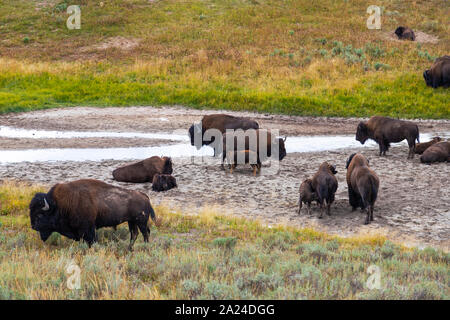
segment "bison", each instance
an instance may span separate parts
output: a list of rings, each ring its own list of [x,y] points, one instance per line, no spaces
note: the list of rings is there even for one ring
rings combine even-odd
[[[114,170],[113,173],[113,177],[116,181],[137,183],[152,182],[155,174],[172,174],[173,171],[172,166],[172,161],[170,157],[162,157],[154,156],[133,164],[123,166]]]
[[[299,190],[299,205],[298,214],[302,213],[301,212],[302,205],[304,202],[307,206],[307,213],[311,215],[311,204],[313,201],[317,201],[317,197],[312,185],[312,180],[310,179],[305,179],[301,184]]]
[[[423,154],[421,155],[420,160],[422,163],[426,163],[429,164],[435,162],[450,162],[450,141],[444,141],[434,144],[425,150]]]
[[[152,190],[159,192],[164,191],[166,191],[177,187],[176,179],[172,175],[166,174],[155,174],[152,181]]]
[[[240,160],[241,161],[246,164],[250,164],[253,170],[253,174],[255,177],[257,172],[260,173],[261,167],[261,162],[256,152],[250,151],[251,150],[246,150],[236,151],[232,150],[228,152],[227,157],[227,162],[229,163],[230,167],[230,172],[231,174],[236,167]]]
[[[401,142],[401,141],[406,139],[408,143],[409,149],[408,159],[414,157],[415,141],[419,142],[419,129],[417,125],[411,122],[379,116],[374,116],[370,118],[368,122],[360,122],[358,125],[356,135],[356,140],[363,144],[370,138],[378,143],[379,147],[379,155],[386,155],[391,143]]]
[[[367,224],[374,220],[373,217],[374,205],[377,198],[379,187],[379,179],[375,172],[369,167],[369,162],[362,154],[354,153],[348,158],[346,165],[347,173],[346,177],[348,188],[349,202],[352,207],[352,211],[359,207],[363,210],[367,210],[367,216],[365,222]]]
[[[31,225],[33,229],[39,232],[42,240],[46,241],[53,231],[79,242],[82,239],[88,243],[89,247],[97,240],[96,229],[104,227],[115,227],[127,220],[130,232],[130,251],[138,235],[138,227],[144,238],[144,242],[148,242],[150,230],[148,226],[149,215],[156,223],[156,217],[148,196],[141,192],[129,190],[107,184],[101,181],[90,179],[85,179],[66,183],[55,184],[48,193],[36,193],[29,204]]]
[[[189,129],[189,134],[191,142],[191,145],[195,146],[199,149],[204,145],[208,145],[214,142],[214,137],[208,138],[204,138],[205,132],[210,129],[215,129],[219,130],[222,134],[226,132],[227,129],[235,130],[240,129],[244,130],[253,129],[259,129],[259,125],[256,121],[242,117],[237,117],[229,115],[223,114],[214,114],[210,115],[205,115],[199,124],[193,124]],[[195,141],[195,135],[201,135],[201,141]]]
[[[236,151],[249,150],[255,152],[258,156],[260,161],[262,162],[271,157],[277,154],[272,155],[272,151],[278,154],[278,160],[280,161],[287,155],[285,145],[286,138],[276,138],[269,130],[263,129],[259,129],[257,130],[250,130],[244,131],[240,130],[233,132],[227,132],[223,134],[222,149],[222,167],[228,151]],[[227,141],[233,141],[234,147],[229,146],[227,147]]]
[[[412,29],[411,29],[407,27],[399,26],[395,31],[396,36],[397,34],[398,39],[402,40],[406,40],[415,41],[415,35]]]
[[[432,145],[436,143],[441,141],[442,139],[439,137],[433,137],[432,140],[429,141],[424,143],[418,143],[415,148],[415,150],[414,150],[416,154],[423,154],[424,151]]]
[[[337,172],[335,166],[327,163],[328,162],[323,162],[320,166],[318,171],[314,175],[312,179],[312,189],[315,190],[316,196],[321,209],[321,213],[319,218],[323,218],[323,213],[325,210],[324,204],[326,204],[326,210],[328,215],[330,215],[330,209],[331,205],[334,201],[335,197],[335,193],[338,187],[338,182],[335,176]]]
[[[440,86],[446,88],[450,87],[450,56],[444,56],[436,59],[430,69],[424,71],[423,75],[426,85],[434,88],[438,88]]]

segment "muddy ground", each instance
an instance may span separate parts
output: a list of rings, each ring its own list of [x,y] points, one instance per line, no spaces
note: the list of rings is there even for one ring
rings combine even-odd
[[[195,158],[174,158],[174,171],[179,187],[164,193],[151,192],[151,184],[131,184],[114,182],[110,172],[127,161],[19,163],[0,165],[0,179],[14,179],[49,184],[83,178],[95,178],[111,183],[148,192],[154,204],[162,203],[175,208],[181,208],[186,212],[196,213],[204,206],[215,206],[217,211],[260,220],[271,225],[281,223],[301,227],[311,226],[330,233],[344,236],[372,234],[383,234],[392,239],[410,245],[432,245],[448,250],[450,242],[450,164],[446,163],[431,165],[420,164],[418,158],[407,160],[407,147],[393,145],[387,157],[378,157],[377,148],[351,149],[314,153],[290,153],[281,163],[279,173],[270,175],[266,174],[269,170],[267,163],[262,169],[263,174],[254,178],[249,166],[241,166],[232,174],[222,170],[218,164],[211,163],[211,158]],[[218,112],[187,109],[179,107],[154,108],[148,107],[127,108],[68,108],[0,116],[0,124],[28,129],[94,131],[172,132],[181,128],[187,129],[192,122],[197,121],[205,114]],[[368,157],[372,167],[380,177],[381,185],[375,209],[375,221],[367,226],[363,225],[365,216],[358,211],[352,212],[348,203],[347,188],[345,180],[345,161],[350,153],[360,151]],[[298,188],[302,180],[313,175],[323,160],[337,164],[339,186],[330,216],[318,220],[319,210],[314,207],[312,216],[297,213]],[[234,113],[255,118],[263,128],[279,129],[281,134],[292,136],[315,135],[354,134],[356,126],[361,119],[295,117],[245,113]],[[0,150],[60,147],[111,147],[144,146],[167,144],[172,142],[146,139],[12,139],[0,138]],[[438,121],[418,121],[421,133],[450,132],[450,120]]]

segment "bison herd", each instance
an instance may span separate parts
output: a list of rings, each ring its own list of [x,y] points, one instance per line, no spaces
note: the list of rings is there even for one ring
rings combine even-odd
[[[91,246],[97,239],[96,230],[103,227],[115,227],[124,222],[128,223],[130,234],[130,251],[140,231],[147,243],[150,231],[148,224],[150,216],[156,222],[156,217],[148,196],[141,192],[110,185],[98,180],[87,179],[57,184],[47,193],[36,193],[29,206],[32,229],[39,232],[42,240],[46,241],[53,231],[77,241],[84,240]],[[222,142],[222,149],[215,149],[215,155],[222,158],[222,168],[226,158],[231,172],[237,166],[239,157],[252,166],[254,175],[261,170],[261,163],[270,158],[281,161],[286,156],[285,139],[278,137],[270,130],[261,129],[256,121],[222,114],[206,115],[199,124],[192,125],[188,130],[192,145],[198,147],[216,142]],[[386,155],[391,143],[406,140],[409,147],[408,158],[413,158],[415,153],[421,154],[420,161],[426,163],[450,161],[450,142],[437,137],[428,142],[415,144],[419,141],[419,130],[417,125],[411,122],[377,116],[373,116],[366,122],[360,122],[356,129],[356,139],[363,145],[369,138],[379,143],[379,156]],[[350,205],[353,211],[359,208],[367,213],[365,225],[373,221],[374,206],[378,195],[380,180],[376,173],[370,168],[368,159],[359,153],[352,153],[346,163],[346,178]],[[153,157],[115,169],[111,174],[116,181],[135,183],[151,182],[153,191],[165,191],[178,186],[173,174],[173,165],[170,157]],[[311,203],[315,201],[320,207],[320,219],[325,211],[329,216],[338,186],[336,166],[324,161],[312,178],[302,181],[299,191],[299,215],[303,204],[307,204],[307,212],[311,214]],[[222,136],[222,140],[212,136],[205,137],[208,129],[216,129]],[[257,133],[253,142],[246,133],[251,130]],[[236,143],[241,137],[242,143]],[[200,136],[200,142],[195,136]]]

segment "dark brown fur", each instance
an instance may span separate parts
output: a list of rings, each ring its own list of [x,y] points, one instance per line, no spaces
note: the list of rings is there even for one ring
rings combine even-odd
[[[312,202],[317,200],[317,197],[312,185],[312,180],[310,179],[305,179],[301,184],[299,190],[299,205],[298,214],[302,213],[301,212],[302,205],[304,202],[307,206],[307,213],[311,215],[311,204]]]
[[[429,141],[424,143],[418,143],[415,148],[415,153],[418,154],[423,154],[424,151],[432,145],[436,143],[441,141],[442,139],[439,137],[433,137],[432,140]]]
[[[371,139],[377,142],[379,146],[379,155],[386,155],[391,143],[395,143],[400,142],[406,139],[408,143],[409,149],[408,159],[414,157],[415,141],[419,142],[419,131],[418,127],[414,122],[406,121],[379,116],[372,116],[367,123],[360,122],[357,128],[356,136],[356,140],[364,144],[367,139]]]
[[[379,179],[375,172],[371,169],[370,169],[368,160],[361,154],[357,153],[358,154],[353,154],[348,158],[346,166],[347,170],[346,178],[348,187],[349,201],[353,211],[359,207],[363,210],[367,210],[367,216],[365,222],[367,224],[374,220],[373,215],[374,205],[377,198],[379,187]]]
[[[155,174],[153,178],[152,185],[152,190],[159,192],[164,191],[166,191],[177,187],[176,179],[172,175],[166,174]]]
[[[113,171],[113,177],[116,181],[137,183],[152,182],[155,174],[172,174],[173,171],[171,158],[167,157],[163,157],[153,156],[142,161],[128,165],[118,168]]]
[[[405,27],[399,26],[395,31],[395,33],[400,40],[406,40],[415,41],[415,35],[412,29],[407,27]]]
[[[423,154],[421,155],[420,160],[423,163],[444,162],[450,162],[450,141],[444,141],[434,144],[425,150]]]
[[[328,215],[330,215],[330,209],[331,205],[334,201],[335,197],[335,193],[338,187],[338,182],[335,176],[336,172],[335,167],[327,163],[328,162],[323,162],[319,168],[319,169],[314,175],[312,179],[312,187],[316,194],[317,200],[319,204],[321,209],[321,213],[319,218],[323,218],[323,213],[326,209]]]
[[[438,88],[440,86],[446,88],[450,87],[450,56],[444,56],[436,59],[430,69],[424,71],[423,76],[427,86],[430,86],[434,88]]]
[[[230,173],[233,173],[233,170],[237,167],[238,161],[243,161],[240,159],[238,159],[238,155],[243,158],[245,164],[250,164],[253,170],[253,175],[256,176],[256,172],[260,173],[261,167],[261,163],[259,158],[257,155],[257,153],[249,150],[242,150],[240,151],[229,151],[227,157],[227,161],[229,165],[230,169]]]
[[[96,229],[104,227],[114,227],[127,221],[130,232],[130,251],[138,235],[138,227],[143,235],[144,241],[148,242],[149,231],[148,223],[149,215],[156,222],[156,218],[148,196],[141,192],[129,190],[107,184],[97,180],[85,179],[67,183],[55,184],[47,194],[37,193],[30,203],[30,218],[32,228],[40,232],[41,238],[44,242],[53,232],[57,232],[69,238],[77,241],[84,240],[90,245],[97,240]]]
[[[259,129],[259,124],[255,121],[247,118],[241,117],[237,117],[225,114],[213,114],[211,115],[205,115],[201,120],[200,124],[193,124],[189,129],[189,134],[191,142],[191,145],[195,146],[194,136],[195,130],[199,130],[201,125],[202,137],[202,141],[201,145],[197,145],[198,148],[204,145],[208,145],[214,142],[214,138],[210,139],[203,139],[205,132],[210,129],[215,129],[219,130],[222,134],[226,132],[226,130],[235,130],[240,129],[244,130],[253,129]]]

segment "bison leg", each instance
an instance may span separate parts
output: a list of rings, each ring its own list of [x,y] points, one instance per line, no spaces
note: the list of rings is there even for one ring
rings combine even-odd
[[[307,205],[307,212],[310,216],[311,214],[311,202],[308,202]]]
[[[366,218],[365,222],[364,223],[365,225],[370,224],[370,209],[369,206],[366,210],[367,215]]]
[[[136,223],[134,222],[129,221],[128,223],[130,234],[130,241],[129,250],[131,251],[133,250],[133,246],[137,238],[138,234],[138,228]]]
[[[301,212],[302,205],[302,201],[300,197],[299,199],[299,205],[298,214],[302,213]]]
[[[323,214],[326,209],[325,204],[324,205],[325,200],[322,200],[320,203],[320,212],[319,219],[323,218]]]
[[[331,215],[330,210],[331,206],[331,202],[328,202],[327,205],[327,215],[331,216],[329,215]]]
[[[144,238],[144,242],[148,242],[149,240],[149,233],[150,229],[148,228],[147,223],[139,223],[138,227]]]
[[[370,221],[374,221],[373,215],[373,211],[374,211],[373,205],[372,205],[368,208],[370,208]]]
[[[91,248],[92,244],[96,241],[97,241],[97,237],[95,227],[90,227],[83,233],[82,238],[82,239],[88,243],[89,248]]]
[[[356,209],[359,205],[359,202],[357,194],[356,194],[351,186],[348,186],[349,202],[352,207],[352,212],[356,210]]]

